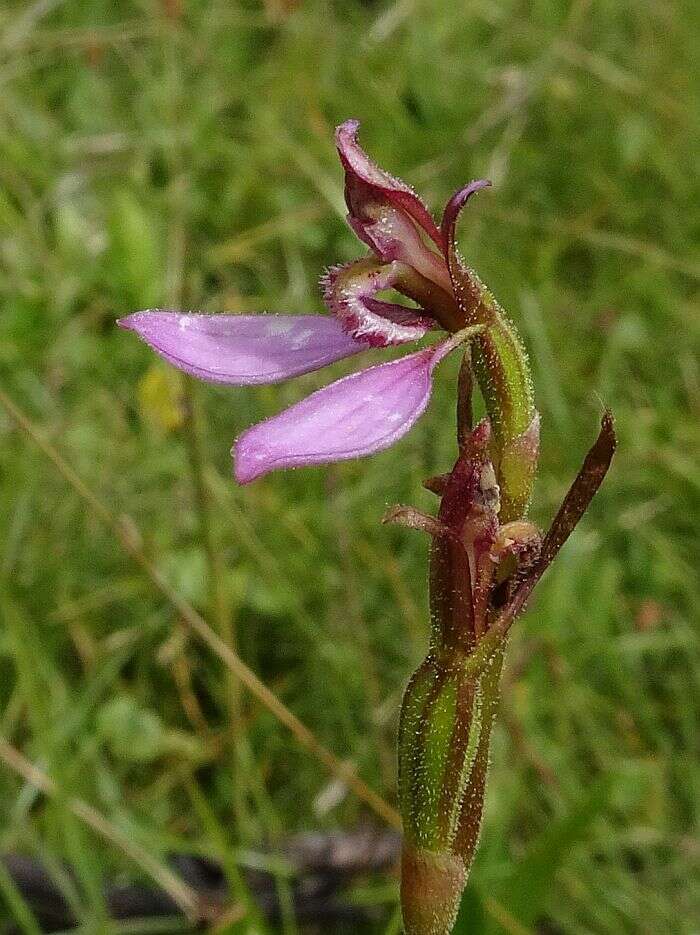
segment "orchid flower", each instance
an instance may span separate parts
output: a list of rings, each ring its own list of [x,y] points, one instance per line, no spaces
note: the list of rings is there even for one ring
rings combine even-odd
[[[331,315],[211,315],[160,310],[140,311],[118,321],[123,328],[132,330],[173,366],[203,381],[241,386],[274,383],[316,370],[372,348],[412,344],[434,331],[462,334],[462,340],[446,339],[387,363],[372,366],[331,383],[285,411],[244,431],[233,446],[236,479],[243,485],[275,469],[327,463],[371,454],[391,446],[410,430],[429,405],[434,367],[465,338],[484,331],[488,322],[485,316],[468,315],[456,293],[465,285],[455,280],[454,231],[457,213],[470,196],[490,183],[474,181],[451,200],[440,230],[422,201],[408,186],[373,164],[356,141],[358,122],[350,120],[336,130],[336,143],[345,174],[345,192],[350,226],[369,249],[369,255],[347,265],[330,269],[322,279],[324,301]],[[413,307],[377,297],[390,288],[415,303]],[[517,428],[516,436],[529,427],[533,413]]]
[[[456,347],[465,346],[457,391],[457,458],[451,471],[424,482],[442,501],[435,517],[406,506],[393,507],[384,519],[429,533],[431,637],[427,656],[410,680],[402,701],[399,729],[399,797],[403,826],[401,902],[406,935],[450,935],[479,839],[492,726],[498,703],[501,673],[509,631],[535,586],[583,514],[608,470],[616,444],[612,417],[606,412],[598,437],[546,535],[526,519],[538,459],[539,427],[527,357],[517,332],[487,287],[456,251],[456,229],[459,213],[472,195],[490,183],[474,180],[448,200],[439,227],[415,192],[371,162],[357,142],[357,121],[347,121],[336,130],[336,143],[344,170],[348,223],[370,252],[354,262],[330,269],[322,279],[323,297],[331,316],[210,315],[145,310],[121,320],[171,364],[204,381],[240,385],[272,383],[315,370],[368,349],[412,344],[439,330],[447,336],[394,360],[352,373],[244,432],[234,445],[235,477],[244,484],[274,469],[331,462],[371,454],[392,445],[412,427],[428,406],[435,366]],[[472,376],[477,379],[487,416],[474,428],[471,407]],[[387,301],[386,290],[397,292],[414,305]]]

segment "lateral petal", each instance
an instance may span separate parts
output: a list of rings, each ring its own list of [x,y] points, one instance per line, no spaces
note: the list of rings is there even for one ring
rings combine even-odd
[[[347,334],[337,319],[320,315],[213,315],[156,310],[149,310],[131,314],[117,323],[122,327],[133,331],[170,364],[204,381],[237,385],[248,385],[273,383],[319,369],[329,364],[367,349],[369,343],[356,340]]]
[[[431,394],[433,369],[445,352],[445,342],[428,349],[354,373],[321,389],[279,414],[246,430],[234,444],[235,476],[239,483],[245,484],[275,469],[322,464],[365,456],[389,447],[407,433],[426,409]]]
[[[481,283],[474,271],[466,267],[458,254],[456,244],[456,227],[459,216],[465,205],[474,194],[491,186],[491,181],[484,179],[479,179],[471,182],[453,195],[445,207],[441,223],[441,228],[444,245],[445,257],[455,297],[468,322],[473,319],[473,309],[478,305],[481,298]]]

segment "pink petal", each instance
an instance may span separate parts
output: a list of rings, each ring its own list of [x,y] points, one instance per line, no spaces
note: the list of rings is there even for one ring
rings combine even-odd
[[[238,385],[268,384],[319,369],[335,361],[367,349],[368,343],[355,341],[334,318],[317,315],[288,316],[284,315],[211,315],[151,310],[134,313],[118,322],[121,327],[134,331],[161,356],[175,367],[205,381]]]
[[[431,378],[434,367],[455,345],[450,342],[444,342],[431,348],[352,374],[321,389],[274,417],[251,427],[240,436],[234,446],[235,474],[238,483],[245,484],[273,470],[304,465],[315,465],[365,456],[389,447],[408,432],[425,410],[431,394]]]
[[[418,340],[426,334],[435,323],[432,319],[400,304],[386,302],[373,297],[378,293],[398,285],[400,271],[397,264],[382,265],[370,257],[330,269],[322,280],[325,304],[337,318],[345,331],[355,339],[377,347],[401,344]]]
[[[374,164],[357,143],[356,136],[359,123],[350,119],[336,129],[336,144],[345,172],[345,196],[349,211],[348,221],[360,239],[365,243],[385,262],[399,260],[410,265],[429,280],[449,290],[449,277],[443,257],[442,235],[425,205],[408,186]],[[439,249],[437,254],[425,240],[432,240]]]

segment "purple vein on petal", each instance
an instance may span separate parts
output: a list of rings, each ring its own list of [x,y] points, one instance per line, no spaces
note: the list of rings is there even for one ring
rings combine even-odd
[[[322,464],[365,456],[389,447],[406,434],[424,412],[430,399],[432,370],[445,353],[445,343],[352,374],[317,391],[278,415],[251,427],[240,436],[234,446],[235,476],[239,483],[245,484],[275,469]]]
[[[319,369],[338,360],[366,350],[368,345],[350,338],[336,319],[319,315],[212,315],[154,310],[134,313],[118,322],[121,327],[133,331],[162,357],[175,367],[204,381],[237,385],[248,385],[273,383]]]

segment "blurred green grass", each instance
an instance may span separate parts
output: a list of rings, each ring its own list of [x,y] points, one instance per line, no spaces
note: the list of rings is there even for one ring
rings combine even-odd
[[[444,365],[429,414],[401,445],[368,461],[273,476],[243,490],[232,485],[228,450],[235,433],[321,383],[315,374],[280,387],[240,391],[181,384],[113,320],[129,310],[156,305],[215,310],[321,310],[317,281],[325,266],[359,255],[358,244],[343,222],[342,179],[332,145],[332,127],[351,115],[362,120],[362,141],[380,163],[412,183],[436,210],[454,188],[473,176],[491,176],[495,189],[469,208],[460,247],[516,319],[531,352],[543,429],[542,467],[533,514],[542,525],[550,518],[593,436],[601,398],[616,412],[621,446],[612,472],[583,525],[543,583],[512,644],[474,889],[499,893],[513,865],[554,821],[574,812],[596,780],[610,778],[610,789],[582,840],[566,850],[543,907],[542,933],[697,933],[700,905],[697,600],[700,428],[697,67],[692,52],[700,16],[693,0],[476,0],[459,4],[301,0],[292,11],[255,2],[74,2],[6,3],[0,14],[0,370],[2,387],[27,411],[110,508],[133,517],[158,568],[325,743],[393,801],[393,738],[400,693],[426,642],[425,542],[377,521],[394,501],[433,507],[419,481],[451,462],[453,361]],[[186,634],[179,620],[54,468],[0,411],[0,732],[67,790],[91,802],[151,854],[183,849],[228,859],[235,893],[237,856],[294,830],[353,826],[367,810],[340,790],[267,711],[239,693],[217,659]],[[58,798],[47,802],[0,765],[0,849],[36,853],[59,873],[63,859],[77,865],[73,905],[89,932],[103,926],[102,875],[138,872],[121,851],[95,838]]]

